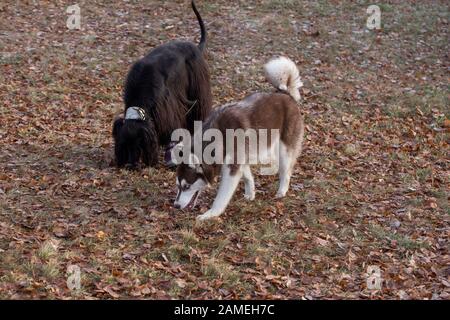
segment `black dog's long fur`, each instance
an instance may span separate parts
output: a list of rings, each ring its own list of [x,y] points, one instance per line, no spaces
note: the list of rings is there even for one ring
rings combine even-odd
[[[115,142],[115,154],[117,166],[122,167],[137,168],[140,159],[147,166],[155,166],[158,162],[159,146],[169,145],[172,131],[179,128],[188,128],[192,133],[194,121],[205,119],[211,110],[212,100],[208,67],[203,56],[206,44],[206,30],[201,17],[192,0],[192,7],[197,17],[201,30],[201,39],[198,46],[190,42],[182,41],[173,41],[155,48],[146,56],[133,65],[126,80],[124,95],[125,111],[131,107],[138,107],[144,109],[146,113],[146,121],[120,118],[115,121],[113,127],[113,135]]]

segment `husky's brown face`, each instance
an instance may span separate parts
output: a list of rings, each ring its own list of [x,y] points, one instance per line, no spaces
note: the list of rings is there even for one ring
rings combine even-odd
[[[206,178],[201,165],[196,165],[180,164],[177,169],[177,182],[176,180],[178,191],[177,196],[174,203],[174,207],[178,209],[183,209],[187,207],[191,207],[194,208],[197,200],[202,190],[204,190],[208,185],[208,181]]]

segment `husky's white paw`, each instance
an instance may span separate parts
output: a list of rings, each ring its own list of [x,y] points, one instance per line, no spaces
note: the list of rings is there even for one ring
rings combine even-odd
[[[287,192],[278,191],[276,194],[276,198],[280,199],[285,197]]]
[[[203,221],[207,220],[220,216],[221,213],[213,211],[212,209],[208,210],[208,211],[201,215],[197,216],[197,221]]]
[[[253,201],[255,198],[255,191],[254,191],[250,193],[246,193],[244,194],[244,198],[249,201]]]

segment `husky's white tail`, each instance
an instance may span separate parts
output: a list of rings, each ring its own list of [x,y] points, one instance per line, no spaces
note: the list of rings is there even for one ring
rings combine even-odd
[[[301,98],[299,90],[303,85],[299,73],[298,69],[296,65],[291,59],[284,57],[278,57],[272,59],[264,65],[265,74],[267,81],[271,83],[275,88],[285,92],[289,94],[294,100],[298,102]]]

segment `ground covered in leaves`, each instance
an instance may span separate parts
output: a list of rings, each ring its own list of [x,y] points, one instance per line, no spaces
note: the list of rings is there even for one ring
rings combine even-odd
[[[172,298],[325,299],[329,298],[424,299],[450,299],[449,213],[449,1],[382,1],[382,30],[369,32],[366,27],[368,1],[297,1],[293,0],[197,1],[210,34],[209,57],[216,106],[258,90],[270,90],[262,74],[262,64],[275,54],[284,54],[297,61],[305,83],[301,107],[306,117],[307,129],[304,152],[296,168],[289,194],[283,201],[275,201],[276,177],[256,177],[258,194],[254,203],[244,201],[241,188],[221,219],[197,225],[194,218],[210,204],[215,193],[212,189],[195,212],[179,212],[171,207],[175,194],[175,173],[162,167],[136,172],[121,171],[110,166],[113,146],[110,132],[113,119],[122,110],[121,95],[123,80],[131,63],[153,47],[174,38],[198,40],[199,28],[187,1],[78,1],[82,14],[81,31],[66,28],[66,1],[2,1],[0,14],[0,298]],[[81,269],[81,290],[71,292],[67,287],[67,267],[74,265]],[[383,283],[380,291],[367,288],[367,266],[379,266]]]

